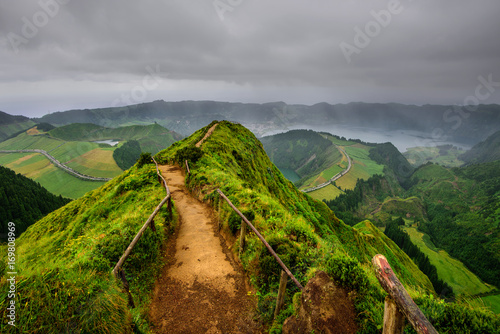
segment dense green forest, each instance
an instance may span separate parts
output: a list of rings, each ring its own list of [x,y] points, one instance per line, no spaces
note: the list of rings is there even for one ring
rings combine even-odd
[[[453,297],[454,294],[452,288],[442,280],[438,278],[437,270],[435,266],[430,263],[429,259],[417,246],[413,244],[407,233],[401,230],[399,226],[405,225],[405,221],[400,217],[390,221],[385,230],[384,233],[400,247],[415,263],[419,268],[430,280],[436,292],[442,297]]]
[[[113,157],[119,167],[123,170],[125,170],[133,166],[141,154],[141,148],[139,142],[135,140],[129,140],[119,147],[113,151]]]
[[[28,227],[41,218],[49,213],[70,202],[70,200],[50,193],[38,183],[15,172],[0,165],[0,235],[7,233],[7,224],[10,222],[15,222],[17,235],[25,231]]]
[[[335,199],[326,203],[346,224],[353,225],[366,218],[373,212],[384,211],[386,217],[397,216],[402,217],[404,212],[412,212],[412,219],[419,221],[419,229],[430,236],[432,242],[439,248],[446,250],[449,254],[463,262],[468,268],[486,282],[498,286],[500,282],[500,215],[500,161],[449,169],[435,164],[429,163],[418,168],[411,177],[406,179],[405,184],[409,187],[406,191],[390,180],[388,176],[376,175],[367,180],[359,180],[355,189],[346,191]],[[401,199],[396,202],[403,209],[399,212],[388,205],[388,198],[397,198],[393,196],[397,196],[407,199],[413,197],[420,200],[412,202]],[[384,216],[379,212],[377,217],[369,217],[377,223],[377,219]],[[379,222],[383,227],[387,222]]]

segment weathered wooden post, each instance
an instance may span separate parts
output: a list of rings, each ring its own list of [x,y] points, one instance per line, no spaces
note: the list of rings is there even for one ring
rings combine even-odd
[[[384,308],[383,329],[383,334],[401,334],[404,332],[405,318],[404,314],[401,313],[393,299],[388,295],[385,300]]]
[[[185,160],[186,169],[188,174],[190,174],[190,169],[188,164],[188,160]]]
[[[247,230],[247,226],[243,219],[242,221],[241,219],[240,239],[239,246],[239,255],[240,259],[245,246],[245,239]]]
[[[119,268],[118,273],[118,275],[120,279],[122,282],[124,291],[127,293],[128,297],[128,301],[129,307],[134,308],[135,308],[135,304],[134,303],[133,298],[129,290],[129,284],[127,280],[126,281],[125,273],[123,269],[124,268]]]
[[[401,320],[401,313],[407,319],[418,334],[438,334],[438,333],[409,295],[404,287],[394,273],[387,260],[383,255],[378,254],[373,257],[372,264],[374,265],[376,277],[384,289],[389,295],[385,302],[384,325],[383,334],[391,334],[402,333],[401,327],[403,327],[404,319]]]
[[[281,272],[280,278],[280,282],[277,299],[276,301],[276,305],[274,313],[274,318],[276,318],[281,310],[282,306],[283,308],[285,293],[286,293],[286,289],[288,278],[288,277],[287,273],[283,270]]]

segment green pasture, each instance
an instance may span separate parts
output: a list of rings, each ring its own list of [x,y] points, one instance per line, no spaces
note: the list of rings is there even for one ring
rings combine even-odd
[[[492,288],[484,283],[474,274],[465,267],[463,263],[453,258],[444,250],[435,251],[436,247],[431,242],[428,238],[424,241],[424,234],[413,227],[404,227],[404,229],[409,235],[413,243],[418,246],[423,253],[428,256],[430,262],[436,267],[439,278],[443,280],[451,286],[456,294],[460,294],[473,295],[488,292],[492,290]]]

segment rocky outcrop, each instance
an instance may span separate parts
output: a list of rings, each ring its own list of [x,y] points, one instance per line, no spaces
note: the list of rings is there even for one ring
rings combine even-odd
[[[307,284],[301,296],[300,307],[296,316],[292,316],[287,319],[283,326],[283,334],[323,333],[327,334],[340,333],[345,334],[356,333],[358,329],[355,320],[356,315],[353,303],[347,291],[335,285],[335,284],[325,272],[318,271],[315,276]]]

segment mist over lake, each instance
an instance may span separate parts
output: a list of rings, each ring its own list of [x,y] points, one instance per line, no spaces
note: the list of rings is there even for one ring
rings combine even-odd
[[[380,143],[391,142],[401,153],[405,152],[408,148],[420,146],[434,147],[441,145],[450,144],[465,150],[471,149],[471,145],[450,141],[433,139],[431,134],[426,132],[411,130],[385,130],[367,127],[360,127],[338,126],[331,125],[323,126],[298,125],[288,127],[286,130],[277,130],[271,131],[265,134],[267,136],[292,130],[304,129],[308,129],[319,132],[325,132],[349,139],[359,139],[365,142],[372,143]]]

